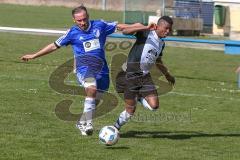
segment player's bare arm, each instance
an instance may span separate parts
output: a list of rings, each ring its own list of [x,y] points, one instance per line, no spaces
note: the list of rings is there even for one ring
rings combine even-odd
[[[58,47],[53,43],[52,43],[48,45],[43,48],[37,52],[32,54],[27,54],[21,57],[21,60],[26,61],[34,59],[48,54],[58,49]]]
[[[136,27],[145,26],[143,24],[139,23],[135,23],[133,24],[117,24],[117,30],[122,31],[127,28]]]
[[[132,35],[137,32],[139,31],[148,30],[156,30],[156,26],[157,28],[156,24],[152,23],[147,26],[145,26],[141,24],[137,23],[137,25],[136,23],[134,27],[134,25],[131,27],[132,26],[124,28],[122,32],[124,34],[128,35]]]
[[[170,73],[167,68],[163,63],[161,57],[157,59],[156,65],[158,69],[162,72],[170,84],[174,85],[175,83],[175,79]]]

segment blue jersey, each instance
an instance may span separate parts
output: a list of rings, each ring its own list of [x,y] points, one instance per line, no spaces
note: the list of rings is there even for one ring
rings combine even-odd
[[[93,76],[96,77],[96,75],[103,74],[109,74],[109,70],[106,61],[104,48],[107,35],[112,34],[116,29],[116,25],[118,25],[114,22],[109,23],[102,20],[92,20],[90,21],[89,22],[89,26],[87,30],[82,30],[76,25],[75,25],[69,29],[66,33],[57,40],[56,39],[55,44],[59,47],[64,46],[71,45],[73,50],[74,56],[76,60],[76,71],[79,73],[85,74],[89,76]]]

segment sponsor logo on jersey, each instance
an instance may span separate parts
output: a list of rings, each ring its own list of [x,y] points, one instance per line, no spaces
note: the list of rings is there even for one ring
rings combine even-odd
[[[86,48],[90,48],[91,47],[91,43],[90,42],[86,42],[85,45]]]

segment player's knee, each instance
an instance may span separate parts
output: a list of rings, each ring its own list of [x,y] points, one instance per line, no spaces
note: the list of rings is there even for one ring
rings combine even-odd
[[[159,107],[159,105],[153,105],[155,106],[151,106],[151,110],[154,111],[156,111]]]
[[[126,106],[126,111],[131,115],[133,115],[135,111],[135,106],[128,106],[130,105]]]
[[[96,97],[97,91],[97,90],[96,86],[90,86],[85,89],[86,93],[87,96],[90,97]]]
[[[159,107],[159,103],[157,102],[150,101],[148,102],[145,98],[141,98],[140,101],[140,102],[144,107],[145,108],[150,110],[153,111],[157,110]]]

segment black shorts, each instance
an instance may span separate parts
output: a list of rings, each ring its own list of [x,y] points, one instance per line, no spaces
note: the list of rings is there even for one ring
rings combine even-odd
[[[154,83],[151,77],[150,73],[149,73],[145,75],[135,76],[131,76],[131,78],[127,78],[126,73],[127,72],[121,71],[120,71],[117,76],[116,79],[116,89],[118,93],[124,93],[124,98],[127,99],[134,99],[138,96],[142,97],[146,97],[149,95],[159,96],[158,95],[158,94]]]

